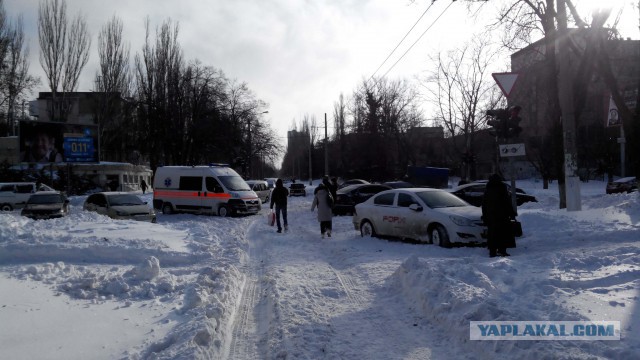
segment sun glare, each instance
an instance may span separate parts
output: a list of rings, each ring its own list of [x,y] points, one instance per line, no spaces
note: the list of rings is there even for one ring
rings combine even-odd
[[[629,1],[625,0],[578,0],[573,2],[578,9],[586,14],[591,14],[596,11],[609,8],[615,11],[623,7]]]
[[[632,1],[628,0],[573,0],[579,14],[589,21],[595,11],[609,9],[611,10],[611,14],[607,22],[607,26],[613,25],[613,22],[617,20],[617,28],[622,36],[627,37],[638,38],[638,9],[634,6]]]

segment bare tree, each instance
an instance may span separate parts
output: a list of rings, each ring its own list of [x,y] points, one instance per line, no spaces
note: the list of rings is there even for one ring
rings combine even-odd
[[[15,134],[17,106],[21,100],[25,102],[25,97],[39,82],[38,78],[29,75],[29,64],[28,60],[29,50],[24,43],[23,19],[20,15],[15,22],[15,23],[8,19],[2,1],[0,2],[0,106],[6,110],[7,120],[7,129],[10,134]]]
[[[358,135],[348,142],[348,149],[343,151],[359,155],[344,159],[344,169],[352,171],[351,176],[372,176],[376,179],[398,176],[405,171],[408,160],[407,148],[405,143],[407,131],[422,124],[423,120],[418,104],[419,97],[414,84],[404,80],[389,80],[383,78],[370,81],[364,80],[352,94],[349,110],[353,120],[349,126],[351,132]],[[377,144],[373,149],[369,148],[372,143]]]
[[[633,116],[626,106],[616,80],[611,71],[610,62],[605,41],[608,35],[616,32],[602,28],[610,15],[610,10],[603,9],[593,14],[590,23],[579,14],[572,0],[548,0],[537,2],[526,0],[512,0],[501,12],[497,23],[506,29],[504,39],[506,45],[513,49],[520,48],[529,44],[532,37],[538,35],[542,37],[543,50],[542,55],[545,68],[542,73],[547,84],[544,90],[546,97],[545,117],[552,123],[562,120],[563,127],[551,127],[562,133],[549,135],[548,143],[555,143],[554,138],[563,138],[564,153],[558,157],[558,149],[552,150],[557,154],[549,158],[555,159],[554,163],[559,184],[560,200],[560,208],[565,208],[567,204],[565,184],[565,169],[572,169],[567,176],[576,177],[575,171],[577,167],[577,152],[574,141],[566,136],[575,132],[575,128],[580,122],[580,115],[585,104],[585,88],[596,72],[601,77],[611,92],[622,116],[626,128],[633,121],[625,121]],[[588,40],[586,46],[581,46],[569,33],[570,24],[583,29]]]
[[[333,115],[334,119],[335,139],[338,145],[338,157],[339,161],[335,170],[339,173],[343,171],[346,161],[346,149],[347,103],[345,102],[344,95],[341,93],[337,102],[334,103],[334,111]]]
[[[457,155],[477,153],[473,145],[476,132],[486,126],[486,120],[485,111],[495,107],[501,99],[496,92],[494,84],[490,79],[490,71],[497,58],[497,52],[487,40],[488,36],[478,36],[468,44],[458,49],[453,50],[445,55],[439,54],[430,59],[437,67],[422,81],[426,97],[436,110],[434,117],[437,124],[441,124],[448,135],[454,139],[454,145]],[[472,169],[468,168],[464,170],[464,178],[468,181]],[[462,143],[455,143],[455,139],[460,139]]]
[[[39,6],[38,29],[40,48],[40,62],[46,75],[48,83],[52,93],[52,108],[50,112],[53,119],[65,121],[68,114],[68,105],[65,100],[65,94],[76,89],[80,74],[88,60],[88,55],[91,41],[86,21],[81,14],[76,15],[69,28],[65,0],[42,0]],[[58,100],[58,93],[62,89],[62,97]]]
[[[121,20],[114,16],[109,22],[105,24],[98,35],[98,52],[100,66],[96,74],[95,82],[96,100],[96,117],[99,127],[101,144],[100,149],[102,154],[109,153],[112,160],[125,161],[127,143],[122,138],[122,133],[129,133],[134,130],[130,128],[131,124],[123,122],[122,106],[122,99],[129,98],[131,79],[129,65],[129,45],[124,43],[122,35],[123,31],[123,25]]]

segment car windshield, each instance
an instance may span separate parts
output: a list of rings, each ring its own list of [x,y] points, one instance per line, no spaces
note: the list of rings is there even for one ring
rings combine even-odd
[[[63,203],[64,201],[61,195],[55,194],[48,194],[44,195],[33,195],[29,198],[28,203],[29,204],[48,204]]]
[[[143,201],[141,199],[134,195],[124,194],[117,194],[119,195],[114,195],[108,196],[109,202],[111,206],[115,206],[136,205],[144,205]]]
[[[249,191],[251,190],[245,181],[241,177],[237,176],[220,176],[219,179],[226,188],[230,191]]]
[[[445,191],[425,191],[416,193],[417,196],[430,208],[458,207],[463,206],[468,206],[468,204],[461,199],[452,194]]]
[[[295,189],[302,189],[306,186],[305,185],[300,183],[295,183],[297,184],[292,184],[291,183],[290,188]]]

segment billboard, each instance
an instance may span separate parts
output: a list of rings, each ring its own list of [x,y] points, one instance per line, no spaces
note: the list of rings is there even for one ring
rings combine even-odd
[[[28,163],[39,163],[62,162],[77,163],[98,162],[99,146],[97,125],[86,125],[65,123],[26,121],[20,121],[20,161]]]

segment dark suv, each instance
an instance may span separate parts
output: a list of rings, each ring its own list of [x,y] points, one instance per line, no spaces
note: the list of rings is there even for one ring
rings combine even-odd
[[[333,213],[336,215],[350,215],[354,213],[355,209],[355,205],[364,202],[374,195],[382,191],[393,189],[389,186],[380,184],[357,184],[355,185],[351,185],[337,190],[336,198],[334,202]]]
[[[638,190],[638,180],[634,177],[624,177],[626,178],[621,178],[612,182],[609,182],[606,187],[606,194],[621,193],[630,193]]]
[[[473,182],[467,184],[461,185],[449,191],[474,206],[480,207],[482,204],[487,182]],[[537,202],[537,199],[532,195],[525,193],[521,188],[516,188],[516,199],[517,207],[527,202]],[[507,189],[511,188],[509,184],[507,184]]]
[[[289,194],[291,196],[306,196],[306,189],[304,184],[302,183],[292,183],[291,185],[290,183]]]

